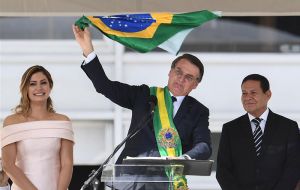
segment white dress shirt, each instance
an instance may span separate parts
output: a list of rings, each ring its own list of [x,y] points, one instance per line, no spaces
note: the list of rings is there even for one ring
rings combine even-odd
[[[10,190],[10,186],[8,184],[7,186],[1,187],[0,186],[0,190]]]
[[[269,108],[265,109],[267,110],[258,118],[262,119],[259,126],[261,127],[262,133],[264,133],[266,123],[269,112]],[[255,117],[248,113],[249,118],[251,125],[252,133],[254,133],[256,127],[254,123],[252,122],[251,122],[254,118],[255,120]]]
[[[87,56],[86,58],[84,55],[84,61],[83,65],[87,64],[93,60],[96,56],[96,54],[94,51],[92,52],[88,55]]]
[[[182,102],[185,97],[186,96],[174,96],[176,99],[177,100],[173,102],[173,118],[174,118]],[[170,91],[171,96],[173,96],[171,92]]]

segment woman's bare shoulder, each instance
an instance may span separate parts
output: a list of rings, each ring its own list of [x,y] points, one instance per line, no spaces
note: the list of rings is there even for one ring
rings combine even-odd
[[[53,118],[55,120],[70,121],[69,117],[65,115],[57,113],[54,113]]]
[[[3,126],[4,127],[15,124],[26,122],[26,118],[23,115],[19,114],[13,114],[8,116],[4,119]]]

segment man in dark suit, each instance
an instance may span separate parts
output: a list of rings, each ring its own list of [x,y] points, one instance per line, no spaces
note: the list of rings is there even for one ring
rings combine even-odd
[[[217,171],[216,176],[219,183],[223,190],[294,190],[298,179],[299,179],[300,165],[299,131],[297,123],[294,121],[272,112],[267,106],[268,102],[271,97],[271,92],[268,81],[265,77],[258,74],[251,74],[244,78],[241,85],[242,93],[241,99],[243,106],[247,113],[244,115],[225,124],[224,123],[219,148],[217,162]]]
[[[210,132],[208,128],[208,124],[209,109],[193,98],[188,95],[191,91],[197,87],[203,77],[204,69],[202,64],[198,58],[189,54],[184,54],[173,61],[169,75],[168,84],[165,88],[171,95],[176,97],[177,101],[174,102],[174,109],[172,110],[174,118],[173,120],[180,138],[182,147],[182,155],[177,155],[179,156],[197,159],[208,159],[211,154],[211,147]],[[87,28],[81,31],[77,26],[73,26],[73,31],[76,39],[82,49],[85,60],[81,67],[92,82],[97,92],[102,94],[115,103],[125,108],[132,110],[132,117],[129,132],[136,129],[143,118],[149,114],[150,107],[149,103],[150,91],[150,87],[146,85],[134,86],[116,81],[111,81],[106,75],[98,59],[93,50],[90,34]],[[135,157],[146,156],[157,157],[161,156],[158,150],[158,145],[154,131],[153,122],[149,122],[141,131],[126,143],[124,149],[118,158],[117,163],[121,163],[126,156]],[[173,133],[170,133],[165,136],[171,137]]]

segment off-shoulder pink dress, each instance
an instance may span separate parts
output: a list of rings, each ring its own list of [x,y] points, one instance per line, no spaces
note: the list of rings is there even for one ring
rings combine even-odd
[[[52,120],[50,121],[38,121],[28,122],[10,125],[3,128],[1,136],[1,148],[12,143],[16,143],[17,149],[16,164],[24,173],[33,184],[40,190],[57,190],[58,181],[60,168],[61,168],[60,161],[60,156],[61,139],[66,139],[74,142],[74,138],[72,126],[70,121],[56,121]],[[11,190],[22,190],[14,184],[13,184]]]

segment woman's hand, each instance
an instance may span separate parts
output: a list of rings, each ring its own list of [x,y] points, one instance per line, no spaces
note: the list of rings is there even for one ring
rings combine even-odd
[[[7,175],[4,171],[1,171],[0,174],[0,187],[3,187],[8,185],[8,181],[9,177]]]

